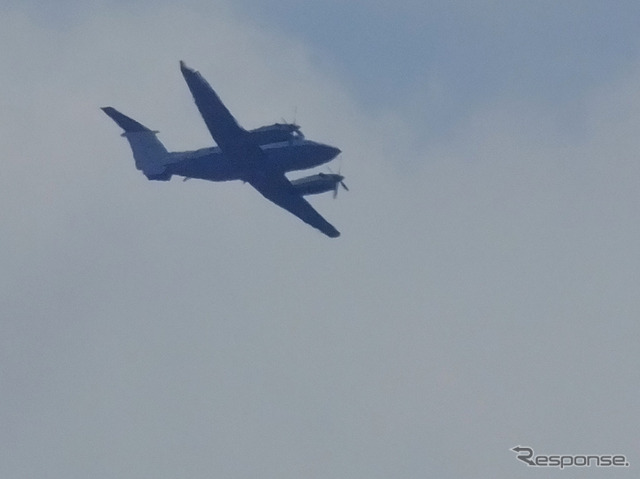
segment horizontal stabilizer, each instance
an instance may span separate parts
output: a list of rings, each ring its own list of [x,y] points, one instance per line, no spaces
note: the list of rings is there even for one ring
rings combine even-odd
[[[120,126],[126,133],[133,132],[150,132],[151,130],[138,122],[127,116],[121,113],[115,109],[111,107],[103,107],[102,110]]]

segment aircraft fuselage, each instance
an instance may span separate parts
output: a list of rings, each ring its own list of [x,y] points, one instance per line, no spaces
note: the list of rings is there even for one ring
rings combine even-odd
[[[226,157],[219,147],[211,147],[193,151],[179,152],[170,153],[171,159],[166,172],[173,175],[216,181],[244,180],[249,172],[255,172],[255,165],[246,166],[239,162]],[[301,170],[317,167],[334,159],[341,151],[337,148],[308,140],[298,140],[275,143],[261,146],[266,158],[265,167],[272,171],[285,172]]]

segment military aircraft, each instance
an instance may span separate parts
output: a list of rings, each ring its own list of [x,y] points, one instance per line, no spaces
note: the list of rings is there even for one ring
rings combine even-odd
[[[335,147],[307,140],[296,124],[278,123],[248,131],[240,126],[212,88],[200,73],[188,67],[181,60],[180,68],[200,113],[217,146],[183,152],[169,152],[156,136],[157,131],[153,131],[111,107],[101,109],[122,128],[132,150],[136,166],[149,180],[168,181],[174,174],[188,179],[195,178],[216,181],[240,180],[251,185],[266,198],[332,238],[340,236],[339,231],[322,217],[302,196],[330,191],[336,193],[340,184],[346,189],[341,175],[322,173],[292,181],[285,176],[286,172],[316,167],[334,159],[341,151]]]

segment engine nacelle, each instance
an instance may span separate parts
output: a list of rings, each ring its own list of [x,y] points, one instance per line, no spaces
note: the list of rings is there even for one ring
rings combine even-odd
[[[341,184],[345,187],[343,181],[344,177],[338,174],[331,174],[319,173],[317,174],[290,181],[298,193],[302,195],[307,195],[318,194],[332,191],[336,194],[339,184]]]
[[[304,137],[299,126],[295,124],[279,123],[273,124],[248,131],[251,137],[258,145],[264,145],[289,141],[293,141],[295,139],[303,139]]]

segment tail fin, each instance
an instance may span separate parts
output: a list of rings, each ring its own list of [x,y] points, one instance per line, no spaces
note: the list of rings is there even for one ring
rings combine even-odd
[[[102,110],[120,126],[125,132],[121,135],[126,138],[130,145],[132,150],[135,162],[136,168],[144,173],[150,179],[166,179],[163,174],[167,165],[170,161],[168,152],[162,143],[156,137],[157,131],[153,131],[136,121],[130,118],[111,107],[103,107]]]

